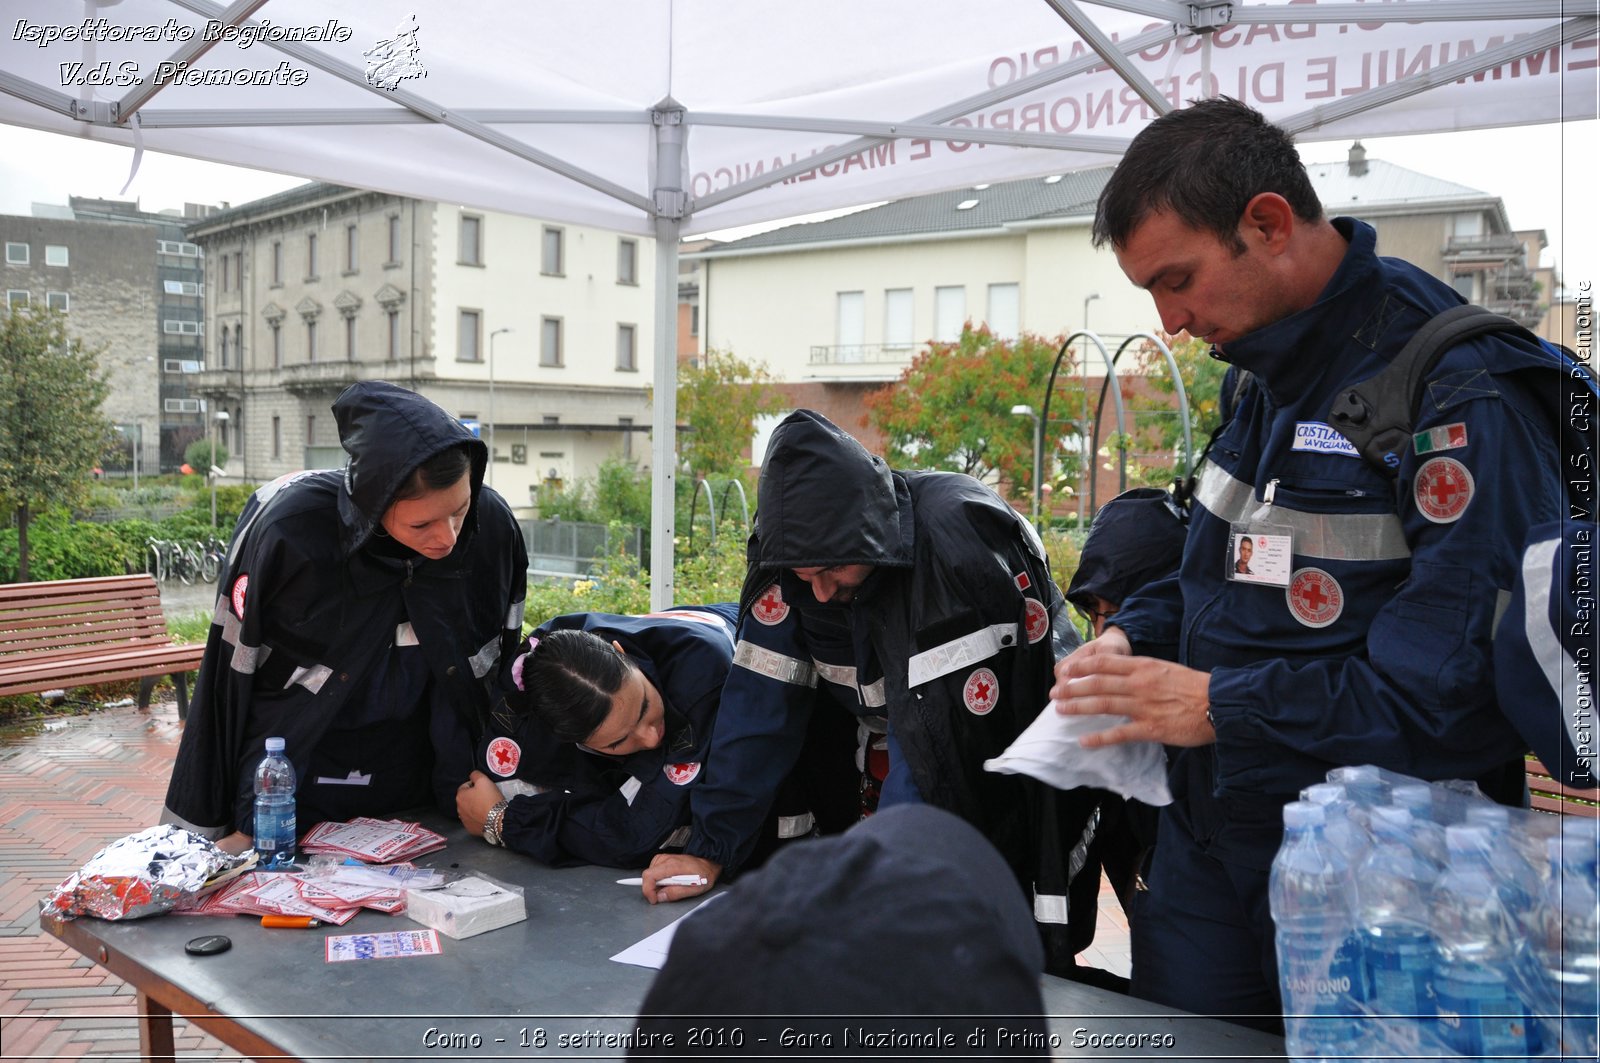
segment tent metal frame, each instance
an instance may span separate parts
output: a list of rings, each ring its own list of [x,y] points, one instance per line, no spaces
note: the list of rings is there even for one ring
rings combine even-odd
[[[660,610],[673,604],[674,487],[676,479],[676,298],[678,248],[684,225],[695,213],[895,139],[914,138],[1118,154],[1127,143],[1123,138],[1044,134],[950,126],[954,119],[1106,64],[1157,113],[1167,113],[1173,104],[1128,59],[1138,51],[1187,35],[1202,36],[1202,71],[1209,72],[1210,34],[1231,25],[1303,24],[1316,22],[1565,20],[1556,25],[1411,78],[1300,113],[1278,123],[1294,134],[1308,131],[1596,32],[1600,17],[1569,17],[1563,0],[1414,0],[1401,6],[1352,3],[1238,5],[1230,0],[1095,0],[1100,6],[1156,19],[1165,24],[1117,43],[1104,33],[1076,0],[1042,0],[1087,43],[1091,53],[903,120],[863,120],[693,112],[669,97],[642,113],[616,110],[448,109],[413,91],[370,86],[363,71],[298,42],[264,39],[260,44],[381,97],[389,107],[254,111],[152,108],[163,87],[147,76],[116,101],[81,100],[54,88],[0,70],[0,92],[92,127],[130,128],[139,151],[141,129],[318,124],[353,125],[428,123],[444,126],[635,208],[653,222],[656,262],[653,441],[652,606]],[[855,139],[694,200],[685,189],[687,131],[695,124],[845,134]],[[647,196],[505,134],[498,126],[578,123],[651,124],[652,182]],[[237,0],[225,7],[210,0],[168,0],[188,12],[232,26],[254,25],[252,16],[271,0]],[[200,35],[173,51],[170,61],[191,63],[215,45]]]

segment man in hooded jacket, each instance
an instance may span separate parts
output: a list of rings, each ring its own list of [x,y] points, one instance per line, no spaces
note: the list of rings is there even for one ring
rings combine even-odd
[[[1095,882],[1089,874],[1076,881],[1068,924],[1068,885],[1092,838],[1094,799],[1085,791],[1058,792],[1028,777],[984,772],[982,762],[1001,753],[1045,706],[1056,657],[1078,643],[1036,533],[1010,506],[977,480],[961,474],[896,471],[822,416],[800,409],[775,429],[764,463],[734,659],[713,737],[707,776],[691,795],[692,827],[684,853],[659,855],[645,874],[644,893],[651,902],[695,896],[744,863],[778,785],[798,758],[814,705],[830,701],[889,739],[890,766],[879,807],[920,800],[958,814],[981,830],[1006,858],[1036,915],[1052,970],[1071,974],[1073,953],[1092,939]],[[705,887],[656,887],[655,879],[684,872],[702,875]]]
[[[414,392],[384,382],[360,382],[347,388],[332,406],[348,458],[345,469],[294,473],[261,487],[245,506],[232,540],[190,714],[171,778],[162,818],[213,838],[253,832],[253,772],[268,736],[282,736],[299,780],[297,822],[302,831],[319,820],[398,812],[433,798],[442,809],[454,809],[453,791],[472,769],[473,744],[491,707],[486,679],[519,641],[526,587],[526,551],[518,525],[502,497],[483,485],[487,448],[444,410]],[[430,559],[386,535],[382,520],[419,466],[454,447],[468,454],[470,503],[448,555]]]

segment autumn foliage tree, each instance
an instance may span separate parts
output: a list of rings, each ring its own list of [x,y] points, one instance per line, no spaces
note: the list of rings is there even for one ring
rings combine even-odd
[[[955,343],[933,343],[911,363],[899,381],[866,397],[870,422],[884,434],[889,460],[894,466],[963,472],[985,480],[998,473],[1001,490],[1014,498],[1025,497],[1032,487],[1034,420],[1010,413],[1013,405],[1026,404],[1038,411],[1062,340],[1025,333],[1014,340],[999,339],[984,326],[974,327],[968,323]],[[1076,411],[1081,405],[1081,387],[1064,368],[1057,380],[1052,398],[1052,422],[1045,434],[1046,476],[1063,437],[1073,432],[1059,411]]]
[[[756,417],[785,409],[784,397],[775,386],[775,379],[762,363],[748,361],[727,350],[710,348],[691,365],[679,366],[677,400],[678,419],[690,429],[678,437],[680,456],[688,463],[694,480],[715,476],[739,476],[748,468],[744,453],[753,438]]]
[[[70,503],[86,491],[91,471],[111,446],[114,430],[100,410],[110,388],[102,376],[97,353],[67,335],[63,314],[38,308],[0,309],[0,505],[14,512],[18,523],[18,578],[25,583],[29,578],[28,528],[33,513],[44,504]]]

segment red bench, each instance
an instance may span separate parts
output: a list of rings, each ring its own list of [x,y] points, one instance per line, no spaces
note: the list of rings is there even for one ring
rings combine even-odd
[[[169,637],[154,577],[141,575],[36,582],[0,585],[0,696],[140,678],[138,705],[147,708],[155,682],[163,675],[171,675],[177,688],[180,719],[187,716],[187,674],[199,668],[204,646],[175,644]]]
[[[1557,781],[1549,770],[1536,758],[1530,756],[1527,760],[1527,779],[1531,809],[1559,814],[1587,816],[1600,819],[1600,794],[1600,790],[1581,790],[1569,787]]]

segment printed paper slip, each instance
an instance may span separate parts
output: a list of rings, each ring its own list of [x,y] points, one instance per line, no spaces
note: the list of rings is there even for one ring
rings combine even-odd
[[[424,930],[330,936],[326,940],[326,962],[333,963],[360,960],[369,960],[429,955],[437,955],[442,951],[436,930]]]

